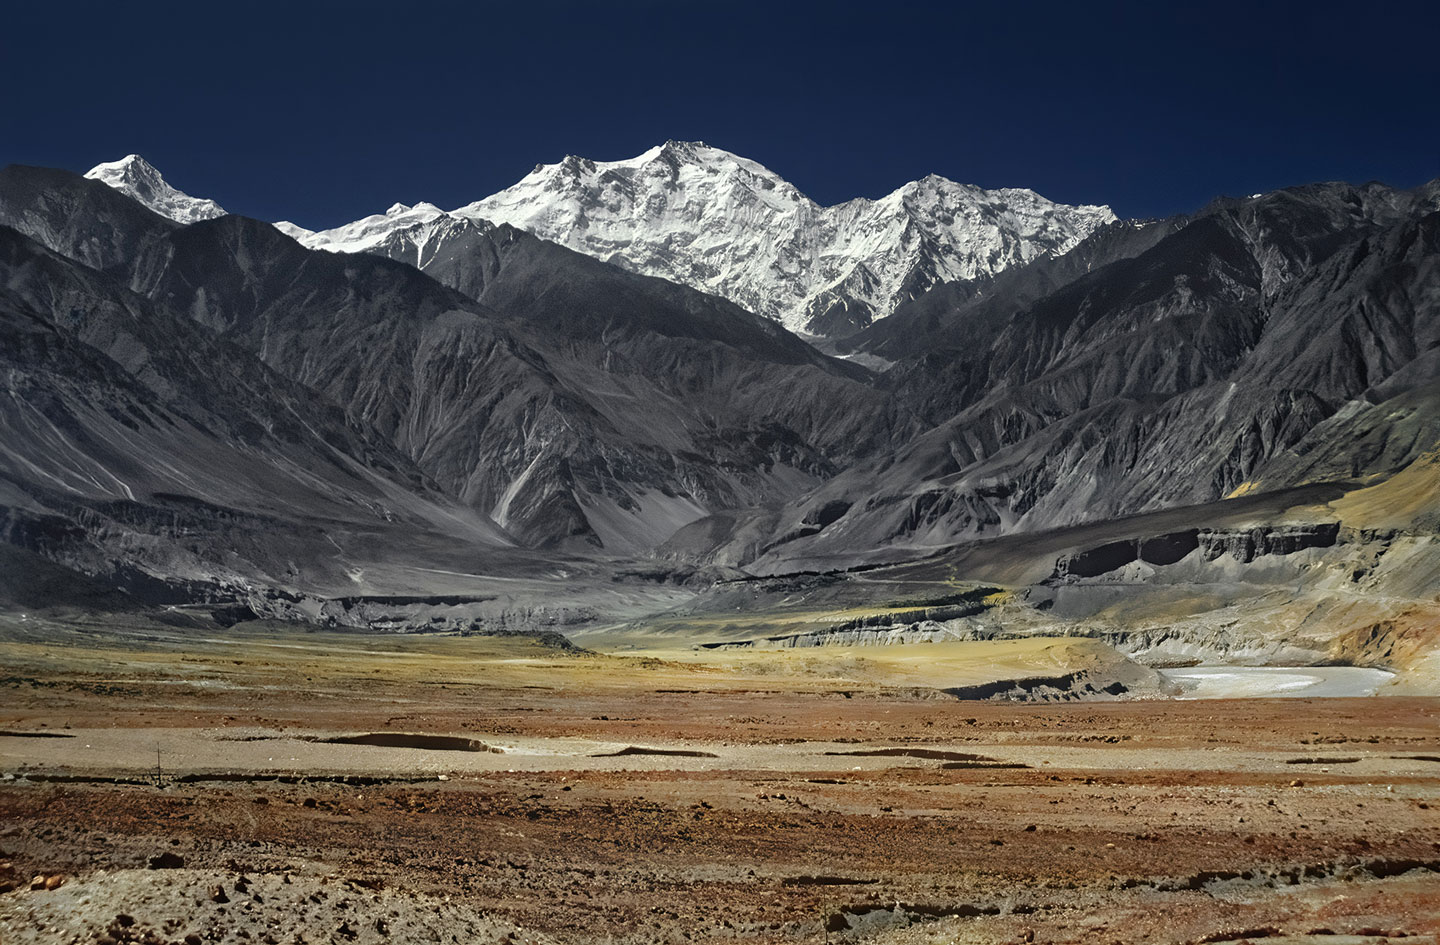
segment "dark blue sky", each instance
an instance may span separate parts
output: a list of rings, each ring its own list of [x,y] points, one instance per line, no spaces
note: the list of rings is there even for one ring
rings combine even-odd
[[[1063,202],[1109,202],[1121,215],[1148,216],[1195,209],[1217,194],[1242,194],[1321,179],[1370,180],[1410,186],[1440,175],[1440,3],[1155,3],[1093,6],[1077,3],[912,4],[693,2],[505,3],[312,2],[80,4],[62,2],[9,4],[0,33],[0,161],[84,169],[133,151],[146,155],[180,189],[219,200],[230,211],[324,227],[422,198],[449,208],[504,188],[539,164],[574,152],[599,159],[629,157],[667,138],[703,140],[765,163],[822,203],[877,195],[930,172],[985,186],[1026,186]]]

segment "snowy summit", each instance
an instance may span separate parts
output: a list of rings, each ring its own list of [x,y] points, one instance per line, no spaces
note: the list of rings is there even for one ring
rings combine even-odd
[[[85,177],[100,181],[129,196],[161,215],[184,224],[225,216],[227,212],[213,200],[193,197],[174,188],[168,184],[158,170],[137,154],[131,154],[118,161],[99,164],[86,173]]]
[[[284,221],[275,226],[310,248],[339,252],[376,252],[396,258],[415,257],[420,268],[441,257],[473,226],[508,224],[612,264],[716,294],[802,333],[844,336],[894,312],[898,306],[938,284],[985,277],[1042,256],[1066,253],[1096,229],[1117,219],[1109,207],[1059,205],[1027,189],[988,190],[933,175],[904,185],[880,199],[857,198],[834,206],[822,206],[761,164],[700,142],[669,141],[628,160],[597,162],[576,155],[535,169],[516,184],[496,194],[448,212],[431,203],[403,204],[336,228],[314,232]],[[175,192],[145,161],[133,156],[89,172],[172,218],[188,222],[224,213],[217,205]]]
[[[817,204],[784,179],[758,163],[701,142],[669,141],[628,160],[601,163],[575,156],[537,168],[513,187],[457,210],[458,214],[509,224],[601,259],[720,295],[796,330],[820,334],[843,334],[891,314],[897,306],[939,283],[977,278],[1047,254],[1065,253],[1096,228],[1117,219],[1109,207],[1059,205],[1025,189],[986,190],[933,175],[907,184],[877,200],[858,198],[828,208]]]

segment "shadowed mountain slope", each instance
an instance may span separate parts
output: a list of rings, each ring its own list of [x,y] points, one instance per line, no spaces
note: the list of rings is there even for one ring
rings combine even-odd
[[[444,489],[529,543],[636,551],[661,541],[682,524],[718,509],[771,504],[799,494],[875,444],[894,445],[919,426],[900,419],[859,368],[823,357],[783,330],[718,299],[654,279],[629,274],[507,228],[469,233],[495,264],[471,273],[467,286],[482,302],[446,288],[411,266],[368,255],[347,256],[307,250],[269,225],[231,215],[178,228],[101,185],[69,175],[11,168],[0,189],[0,212],[67,253],[82,245],[136,290],[170,312],[183,313],[345,408],[354,420],[386,437]],[[78,233],[63,220],[86,200],[104,204],[103,215],[120,221],[100,237]]]
[[[107,276],[51,252],[11,229],[0,226],[0,323],[6,406],[1,413],[0,489],[7,540],[92,574],[104,575],[139,594],[182,594],[181,585],[202,596],[244,592],[252,585],[314,591],[357,587],[353,566],[372,541],[415,550],[427,534],[480,551],[505,549],[514,543],[490,521],[454,504],[404,455],[311,390],[284,377],[187,319],[174,317]]]
[[[98,182],[38,168],[0,172],[0,218],[50,248],[7,230],[3,295],[13,368],[5,474],[10,540],[91,575],[137,571],[191,582],[384,594],[521,577],[543,590],[547,567],[598,577],[609,559],[663,553],[681,564],[631,568],[620,581],[701,579],[737,565],[759,574],[914,559],[964,543],[1090,526],[1242,496],[1259,504],[1301,486],[1360,496],[1349,518],[1422,533],[1433,515],[1434,385],[1440,377],[1440,189],[1325,184],[1214,204],[1192,218],[1100,227],[1067,255],[1045,255],[974,281],[940,285],[851,341],[859,352],[893,363],[883,375],[822,354],[773,322],[715,296],[604,263],[510,226],[401,207],[358,253],[312,251],[271,225],[226,214],[181,226]]]
[[[671,542],[676,554],[706,553],[729,564],[759,560],[762,570],[804,567],[810,561],[864,560],[869,552],[893,556],[999,532],[1045,529],[1177,505],[1212,501],[1248,486],[1264,465],[1302,442],[1312,429],[1356,398],[1396,394],[1434,378],[1440,318],[1440,223],[1434,186],[1403,193],[1378,186],[1318,185],[1215,206],[1134,257],[1118,259],[1045,295],[1004,322],[968,363],[984,377],[968,381],[957,413],[905,446],[862,461],[778,514],[729,528],[701,522]],[[902,395],[936,401],[957,395],[946,371],[928,378],[911,364],[903,375]],[[1279,488],[1308,477],[1275,472],[1265,486]]]

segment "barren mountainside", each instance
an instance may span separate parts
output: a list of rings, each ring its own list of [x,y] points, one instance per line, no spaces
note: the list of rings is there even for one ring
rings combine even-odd
[[[8,228],[4,300],[18,352],[11,374],[4,504],[10,542],[93,575],[141,574],[162,586],[243,587],[247,602],[362,595],[345,620],[431,620],[463,626],[481,612],[550,607],[565,620],[595,621],[715,580],[961,556],[996,539],[1081,555],[1086,549],[1048,538],[1171,514],[1183,534],[1252,509],[1263,526],[1300,501],[1346,502],[1348,521],[1387,523],[1422,558],[1436,496],[1434,386],[1440,379],[1440,187],[1321,184],[1215,203],[1190,216],[1141,223],[1044,206],[1028,191],[997,196],[930,178],[882,200],[818,209],[760,166],[712,148],[673,143],[611,166],[570,159],[473,208],[403,207],[323,235],[267,224],[192,203],[136,158],[92,178],[21,166],[0,171],[0,223]],[[811,297],[786,263],[752,265],[754,247],[852,260],[862,230],[893,249],[916,233],[914,268],[883,292],[885,319],[859,318],[819,349],[785,328]],[[701,250],[764,289],[707,292],[658,263],[657,220],[672,263]],[[1026,582],[1073,573],[1042,554],[1015,566]],[[501,572],[517,583],[502,604],[478,604]],[[848,248],[837,255],[811,239],[821,229]],[[1393,541],[1358,523],[1375,555]],[[773,236],[780,225],[811,234],[788,243]],[[1311,515],[1327,532],[1340,505]]]
[[[1116,259],[1032,300],[1022,291],[1013,303],[959,304],[929,323],[937,350],[952,329],[944,319],[976,320],[976,335],[965,348],[934,351],[893,372],[897,396],[923,397],[916,409],[929,415],[955,410],[904,447],[867,458],[779,513],[757,539],[749,525],[721,557],[738,564],[764,553],[780,568],[809,560],[857,561],[886,545],[919,550],[1008,531],[1036,531],[1172,506],[1207,502],[1256,488],[1252,479],[1268,466],[1267,487],[1279,488],[1312,478],[1286,457],[1307,449],[1307,437],[1327,418],[1399,395],[1435,379],[1440,348],[1440,223],[1434,187],[1401,193],[1377,186],[1322,185],[1215,205],[1191,221],[1164,224],[1163,238],[1135,256],[1131,239]],[[1397,467],[1374,456],[1356,460],[1350,475],[1388,475]],[[823,514],[832,524],[816,530],[812,521]]]
[[[918,427],[873,387],[865,370],[825,357],[777,326],[711,296],[616,269],[510,229],[470,227],[475,249],[494,263],[467,286],[477,299],[455,292],[400,261],[309,251],[267,224],[230,216],[178,228],[108,188],[71,176],[11,168],[0,218],[21,225],[57,250],[88,254],[130,286],[167,311],[187,317],[348,411],[353,420],[392,443],[453,496],[527,543],[639,551],[664,539],[675,527],[718,508],[763,504],[798,494],[870,447],[897,442]],[[94,202],[113,220],[99,237],[74,225],[72,208]]]

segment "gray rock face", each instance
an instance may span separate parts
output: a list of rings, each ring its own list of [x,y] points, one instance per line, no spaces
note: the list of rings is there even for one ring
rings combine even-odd
[[[986,309],[957,308],[958,325],[970,310],[981,314],[974,345],[955,352],[955,367],[937,353],[899,365],[886,377],[922,417],[959,409],[899,449],[861,461],[777,513],[763,535],[711,536],[706,547],[719,560],[771,570],[858,559],[852,549],[924,548],[1016,530],[1029,531],[1092,521],[1316,479],[1294,457],[1321,424],[1358,399],[1394,395],[1431,383],[1440,364],[1440,223],[1434,187],[1401,193],[1377,186],[1322,185],[1216,205],[1189,222],[1172,220],[1158,240],[1135,256],[1134,233],[1111,251],[1121,257],[1070,279],[1032,302],[1021,292],[1013,312],[997,301]],[[1334,452],[1353,459],[1351,474],[1391,468],[1434,433],[1413,418],[1387,447],[1377,431],[1362,460],[1336,439]],[[822,531],[802,526],[815,510],[839,503],[850,509]],[[937,315],[935,338],[957,329]]]
[[[352,420],[389,441],[446,491],[527,544],[632,552],[650,548],[690,521],[717,510],[773,504],[795,496],[868,450],[901,442],[919,423],[870,384],[867,371],[820,355],[773,323],[693,290],[619,270],[512,229],[463,225],[464,266],[436,269],[473,297],[445,288],[409,265],[367,255],[348,256],[306,250],[264,223],[228,216],[179,229],[102,186],[70,176],[12,169],[0,210],[64,252],[86,252],[164,310],[186,316],[347,410]],[[90,200],[103,204],[109,238],[100,242],[66,222]],[[402,240],[393,250],[402,258],[413,245]]]
[[[863,450],[916,429],[865,382],[864,372],[822,357],[783,330],[712,297],[620,271],[508,228],[472,235],[496,266],[489,274],[470,271],[473,300],[448,292],[412,269],[364,257],[350,258],[304,251],[265,226],[227,218],[179,236],[169,264],[148,292],[245,342],[275,367],[343,403],[364,405],[360,418],[391,438],[444,486],[528,543],[557,545],[575,540],[614,552],[643,550],[710,510],[774,503],[826,477]],[[242,259],[240,252],[213,255],[231,229],[253,268],[233,273],[256,287],[257,312],[229,310],[214,302],[216,277]],[[314,281],[321,276],[346,298],[317,296]],[[351,302],[356,281],[365,283],[363,306]]]
[[[1433,374],[1440,350],[1432,347],[1375,389],[1368,390],[1360,399],[1344,402],[1334,414],[1312,428],[1299,442],[1270,459],[1254,476],[1258,488],[1268,488],[1274,483],[1338,481],[1395,474],[1440,444],[1440,378],[1423,383],[1410,390],[1403,389],[1410,379]],[[1396,387],[1403,392],[1385,396]]]
[[[1139,538],[1114,542],[1063,557],[1056,564],[1054,579],[1061,580],[1072,577],[1089,578],[1112,572],[1136,561],[1158,566],[1162,566],[1175,563],[1200,547],[1200,536],[1197,528],[1185,531],[1145,538]]]
[[[1110,263],[1138,256],[1190,222],[1184,217],[1155,221],[1116,221],[1097,228],[1066,253],[1039,257],[1026,265],[1011,267],[992,275],[941,284],[899,305],[891,316],[842,341],[844,349],[862,351],[892,360],[923,359],[942,354],[947,361],[956,356],[981,355],[991,339],[1019,312],[1071,282]],[[950,383],[961,383],[963,379],[952,373]]]
[[[0,415],[0,530],[8,542],[108,580],[138,600],[232,599],[249,595],[249,584],[320,588],[352,586],[344,544],[384,535],[396,550],[416,548],[405,535],[423,534],[496,552],[513,544],[492,522],[467,512],[442,493],[408,458],[317,393],[282,376],[188,319],[170,315],[110,277],[45,249],[9,228],[0,226],[0,385],[7,405]]]
[[[1200,551],[1208,561],[1227,554],[1239,562],[1248,563],[1263,555],[1286,555],[1310,548],[1327,548],[1335,545],[1340,528],[1338,522],[1314,525],[1282,527],[1259,527],[1241,531],[1204,531],[1199,535]]]
[[[100,181],[81,179],[65,171],[11,165],[0,169],[0,225],[9,226],[62,255],[100,271],[125,264],[149,245],[160,241],[180,226],[131,199],[117,199],[116,191]]]
[[[1286,555],[1310,548],[1327,548],[1335,545],[1340,531],[1339,522],[1311,525],[1261,526],[1245,529],[1194,529],[1161,535],[1121,540],[1064,556],[1057,561],[1053,578],[1058,581],[1099,577],[1136,562],[1158,567],[1174,564],[1197,551],[1204,560],[1212,561],[1225,555],[1247,564],[1264,555]]]

